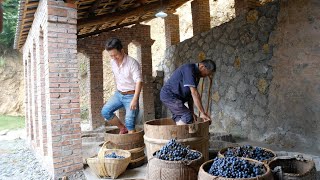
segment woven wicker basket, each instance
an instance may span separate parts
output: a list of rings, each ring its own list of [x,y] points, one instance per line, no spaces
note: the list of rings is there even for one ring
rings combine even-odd
[[[126,150],[122,150],[118,149],[118,150],[113,149],[111,150],[107,150],[106,149],[105,154],[109,154],[113,152],[114,152],[118,155],[123,156],[126,158],[122,159],[106,158],[104,161],[104,164],[106,171],[111,178],[116,178],[124,172],[125,172],[126,169],[131,160],[131,156],[130,152]]]
[[[262,162],[267,163],[271,161],[276,157],[277,157],[277,154],[273,151],[269,149],[265,148],[262,148],[263,150],[269,152],[273,154],[273,157],[269,159],[261,161]],[[224,156],[225,152],[229,149],[227,148],[233,148],[238,146],[230,146],[225,148],[224,148],[219,151],[218,153],[218,157],[226,157]],[[254,145],[253,147],[255,147]]]
[[[116,149],[107,149],[106,146],[106,142],[101,148],[99,152],[97,157],[90,158],[89,157],[87,161],[89,166],[94,172],[97,176],[101,178],[110,177],[113,179],[117,178],[120,175],[125,171],[127,167],[131,160],[131,154],[130,152],[126,150]],[[105,158],[106,153],[107,154],[112,154],[110,153],[114,152],[118,155],[123,156],[125,157],[122,159],[109,158]]]
[[[267,164],[262,162],[247,158],[240,158],[243,159],[247,160],[251,163],[256,164],[262,164],[264,167],[264,174],[261,175],[253,178],[228,178],[216,176],[214,176],[208,173],[209,170],[214,160],[210,160],[202,164],[199,171],[198,180],[274,180],[273,176],[269,167]]]
[[[88,157],[87,162],[90,168],[98,177],[103,178],[108,177],[108,175],[104,166],[104,160],[101,160],[96,156],[90,158],[89,159]]]

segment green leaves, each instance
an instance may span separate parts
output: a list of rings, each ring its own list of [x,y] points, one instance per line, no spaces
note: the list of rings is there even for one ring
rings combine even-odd
[[[6,47],[8,48],[12,48],[14,41],[14,40],[16,29],[18,14],[19,0],[7,0],[3,2],[2,7],[4,13],[3,14],[3,30],[1,34],[0,32],[0,46]]]

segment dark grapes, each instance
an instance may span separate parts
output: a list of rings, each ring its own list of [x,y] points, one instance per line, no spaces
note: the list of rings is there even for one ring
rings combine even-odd
[[[163,160],[174,161],[185,161],[199,159],[197,158],[201,157],[201,153],[197,151],[193,151],[188,148],[189,147],[185,147],[181,144],[177,142],[176,141],[175,139],[171,139],[169,142],[158,151],[156,152],[155,157],[156,157]]]
[[[218,176],[228,178],[252,178],[263,174],[264,172],[263,165],[261,164],[255,164],[251,163],[247,160],[235,157],[227,157],[223,158],[215,158],[208,172],[210,174],[214,176]]]
[[[269,160],[274,157],[274,154],[268,151],[267,151],[260,147],[254,147],[250,145],[243,145],[245,146],[234,147],[228,148],[226,152],[224,154],[225,157],[244,157],[254,159],[260,161]]]
[[[105,155],[105,158],[111,158],[122,159],[125,157],[123,156],[118,155],[114,152],[113,152],[110,154]]]

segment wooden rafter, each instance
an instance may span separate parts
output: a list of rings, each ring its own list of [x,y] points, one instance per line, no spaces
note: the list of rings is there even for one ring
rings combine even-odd
[[[117,4],[112,8],[111,12],[113,13],[114,12],[128,0],[119,0]]]
[[[120,28],[126,26],[132,25],[132,23],[126,23],[119,25],[110,27],[105,29],[95,31],[90,33],[86,33],[82,35],[78,35],[78,37],[79,39],[94,35],[99,34],[103,32],[105,32],[115,29]],[[140,23],[140,22],[148,20],[153,18],[154,17],[150,17],[145,19],[138,19],[140,20],[136,21],[136,24]]]
[[[86,17],[90,17],[94,16],[94,13],[95,11],[100,5],[103,0],[96,0],[93,4],[89,9]]]
[[[142,15],[147,13],[151,11],[157,11],[159,8],[159,2],[155,2],[142,6],[140,6],[136,8],[126,10],[124,11],[120,11],[121,15],[120,16],[118,12],[99,16],[96,16],[92,18],[88,18],[80,19],[78,21],[78,30],[79,30],[87,26],[92,26],[101,24],[105,22],[112,21],[120,21],[128,17],[134,16],[138,14],[138,15]],[[173,6],[177,4],[181,4],[187,1],[185,0],[174,0],[168,1],[170,0],[164,0],[163,3],[163,8],[165,8],[169,6]]]
[[[77,0],[64,0],[64,2],[73,4],[77,2]]]
[[[27,8],[33,7],[37,7],[39,3],[39,1],[33,1],[35,2],[31,2],[25,5]]]

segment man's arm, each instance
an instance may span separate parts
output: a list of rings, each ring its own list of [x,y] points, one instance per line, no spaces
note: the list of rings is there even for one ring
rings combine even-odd
[[[143,82],[140,81],[136,82],[135,91],[135,92],[134,96],[130,104],[130,109],[133,110],[137,109],[139,97],[142,87],[142,83]]]
[[[202,105],[200,95],[197,90],[197,88],[193,87],[190,86],[190,90],[192,95],[193,101],[196,106],[200,112],[200,118],[203,118],[205,122],[206,121],[210,121],[211,120],[209,116],[206,114]]]

